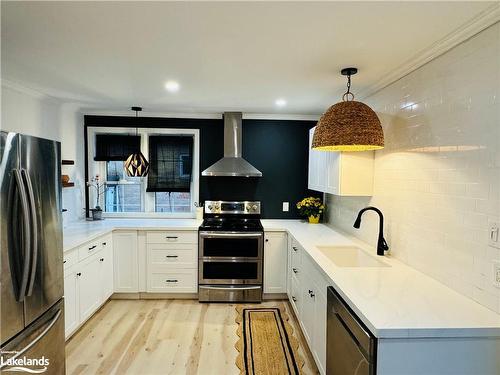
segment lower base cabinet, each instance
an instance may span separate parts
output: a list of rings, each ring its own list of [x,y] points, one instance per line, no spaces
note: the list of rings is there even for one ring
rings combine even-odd
[[[64,286],[64,297],[65,309],[64,313],[65,321],[65,337],[68,338],[71,333],[75,331],[78,326],[80,322],[79,317],[79,310],[78,303],[79,299],[78,294],[78,287],[77,270],[71,270],[67,273],[65,269]]]
[[[70,251],[64,254],[65,261],[73,259],[78,252],[81,256],[86,256],[77,261],[71,262],[65,262],[70,264],[64,271],[65,326],[65,337],[68,338],[110,297],[113,292],[113,265],[111,237],[106,237],[95,241],[90,245],[86,244],[79,248]],[[94,246],[98,242],[100,250],[88,256],[80,250]]]
[[[289,242],[289,254],[288,258],[289,262],[288,273],[288,290],[290,303],[294,309],[306,340],[321,374],[326,374],[326,327],[327,301],[326,296],[328,281],[321,276],[322,272],[313,262],[299,244],[292,238]]]
[[[138,238],[137,231],[117,231],[113,232],[113,237],[114,259],[113,261],[114,291],[120,293],[135,293],[139,292],[138,257]]]
[[[102,298],[100,282],[100,268],[99,253],[98,253],[82,265],[77,275],[79,294],[79,316],[81,321],[87,320],[100,305]]]
[[[264,276],[263,283],[264,293],[287,293],[287,234],[284,232],[265,232],[264,251]]]

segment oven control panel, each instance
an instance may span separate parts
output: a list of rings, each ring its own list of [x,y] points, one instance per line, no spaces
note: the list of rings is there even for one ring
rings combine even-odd
[[[249,214],[253,215],[261,213],[261,205],[260,201],[205,201],[204,209],[205,213],[214,214]]]

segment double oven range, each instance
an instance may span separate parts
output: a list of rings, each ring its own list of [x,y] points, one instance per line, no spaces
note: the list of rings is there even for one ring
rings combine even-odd
[[[260,202],[256,201],[206,201],[204,207],[204,220],[199,229],[199,302],[260,302],[262,298],[263,276],[263,258],[264,236],[263,228],[260,219]]]

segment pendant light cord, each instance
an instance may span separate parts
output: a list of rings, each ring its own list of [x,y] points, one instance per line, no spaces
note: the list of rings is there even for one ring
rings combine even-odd
[[[342,97],[343,101],[353,101],[354,99],[354,94],[350,91],[351,85],[351,74],[347,74],[347,90]],[[349,95],[351,96],[351,100],[349,100]]]
[[[136,120],[138,117],[138,110],[135,110],[136,116]],[[138,133],[138,127],[136,126],[136,134],[135,134],[137,137]],[[136,125],[137,125],[137,119],[136,121]]]

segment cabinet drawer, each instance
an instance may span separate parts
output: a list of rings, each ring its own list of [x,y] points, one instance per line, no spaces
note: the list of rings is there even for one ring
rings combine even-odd
[[[153,272],[149,274],[148,284],[148,292],[160,292],[173,293],[177,292],[182,293],[193,293],[197,292],[197,277],[198,269],[176,269],[169,272]]]
[[[198,231],[150,231],[146,233],[146,242],[156,244],[180,243],[193,244],[197,244],[198,240]]]
[[[292,239],[290,248],[291,256],[291,266],[293,274],[297,275],[301,270],[302,262],[302,256],[303,250],[296,240]]]
[[[79,254],[78,249],[74,249],[72,250],[64,253],[63,258],[63,262],[64,268],[65,270],[70,267],[77,263],[79,258]]]
[[[79,260],[81,260],[85,259],[90,256],[99,252],[102,248],[102,243],[101,239],[97,239],[97,240],[92,241],[85,244],[81,246],[78,250],[78,256]]]
[[[301,297],[301,292],[299,288],[299,284],[297,278],[294,276],[292,276],[291,281],[291,290],[290,301],[294,308],[298,316],[301,312],[301,308],[300,310],[302,295]]]
[[[303,255],[302,263],[301,267],[302,267],[303,274],[307,275],[307,276],[314,286],[314,289],[318,289],[322,294],[326,295],[328,285],[330,284],[325,276],[324,276],[322,271],[307,253]]]
[[[179,268],[197,268],[197,246],[194,244],[147,244],[148,254],[148,262],[151,268],[155,270],[155,266],[173,266]]]

